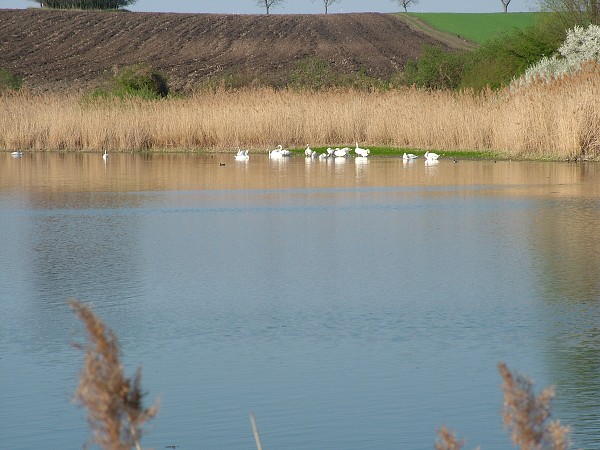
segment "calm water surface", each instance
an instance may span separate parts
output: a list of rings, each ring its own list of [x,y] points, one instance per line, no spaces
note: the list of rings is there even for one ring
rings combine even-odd
[[[80,449],[89,436],[84,411],[71,402],[83,356],[71,343],[85,341],[83,329],[65,302],[72,297],[88,302],[119,336],[128,376],[143,365],[143,384],[149,399],[160,399],[160,414],[146,429],[144,447],[190,449],[256,449],[247,413],[254,412],[265,449],[432,449],[439,426],[446,425],[466,440],[466,448],[511,449],[510,438],[502,429],[499,361],[531,377],[539,388],[557,386],[553,414],[571,427],[576,448],[600,449],[600,167],[583,164],[441,160],[435,167],[388,157],[322,162],[296,157],[277,163],[255,154],[247,163],[235,163],[232,156],[158,155],[152,156],[112,155],[105,165],[99,155],[37,154],[16,158],[0,153],[0,448],[13,450]]]

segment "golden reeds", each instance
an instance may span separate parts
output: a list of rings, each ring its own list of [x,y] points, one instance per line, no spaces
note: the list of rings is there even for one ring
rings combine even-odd
[[[438,439],[435,445],[435,450],[461,450],[464,441],[459,441],[456,437],[454,433],[444,426],[442,426],[438,431]]]
[[[0,95],[0,148],[10,150],[58,151],[62,150],[93,151],[213,150],[218,151],[235,150],[239,147],[263,151],[280,143],[289,147],[350,145],[357,141],[365,145],[400,148],[428,148],[500,152],[511,157],[542,157],[559,159],[598,158],[600,153],[600,70],[597,64],[572,77],[546,85],[535,85],[512,93],[508,91],[475,93],[471,92],[427,91],[410,88],[395,91],[363,92],[348,90],[320,92],[300,92],[288,90],[252,89],[200,93],[190,98],[150,101],[136,100],[83,100],[79,96],[19,93]]]
[[[117,337],[113,331],[107,329],[103,323],[89,307],[75,300],[70,300],[69,304],[86,327],[90,343],[85,349],[85,360],[75,398],[88,410],[88,420],[93,435],[91,440],[105,450],[128,450],[134,447],[139,450],[143,424],[155,415],[157,410],[156,405],[145,409],[142,404],[143,394],[141,387],[141,368],[132,379],[125,378],[120,360],[120,352]]]
[[[498,367],[503,380],[502,388],[504,395],[504,426],[511,430],[511,436],[514,444],[519,446],[523,450],[566,450],[570,448],[569,433],[569,427],[562,426],[558,420],[550,421],[550,404],[554,396],[554,388],[546,388],[537,397],[533,391],[533,383],[527,378],[521,375],[515,375],[510,372],[505,364],[501,363]]]

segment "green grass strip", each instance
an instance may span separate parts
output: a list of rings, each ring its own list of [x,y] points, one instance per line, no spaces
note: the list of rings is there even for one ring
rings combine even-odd
[[[516,29],[523,29],[535,24],[537,20],[546,13],[510,13],[506,14],[502,13],[410,13],[410,16],[414,17],[427,23],[433,27],[442,31],[454,34],[479,44],[482,44],[497,35],[506,32],[510,32]]]

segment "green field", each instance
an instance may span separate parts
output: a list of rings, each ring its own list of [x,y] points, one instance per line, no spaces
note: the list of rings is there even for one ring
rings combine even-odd
[[[441,31],[457,35],[476,43],[481,44],[498,34],[516,29],[523,29],[535,23],[535,22],[546,13],[533,12],[531,13],[510,13],[506,14],[502,13],[409,13],[410,16],[416,18]]]

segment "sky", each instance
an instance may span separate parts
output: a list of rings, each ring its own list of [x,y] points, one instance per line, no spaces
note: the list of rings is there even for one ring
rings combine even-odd
[[[214,13],[258,14],[264,12],[264,8],[259,7],[256,0],[139,0],[127,9],[134,11],[159,12]],[[408,11],[417,12],[500,12],[502,8],[501,0],[419,0],[417,4],[411,7]],[[340,0],[329,8],[329,13],[360,12],[396,12],[401,10],[397,2],[390,0]],[[323,0],[284,0],[282,5],[272,7],[270,11],[273,14],[324,13]],[[537,10],[537,0],[512,0],[509,6],[509,12],[525,12]],[[0,8],[21,8],[36,7],[37,3],[27,0],[0,0]]]

